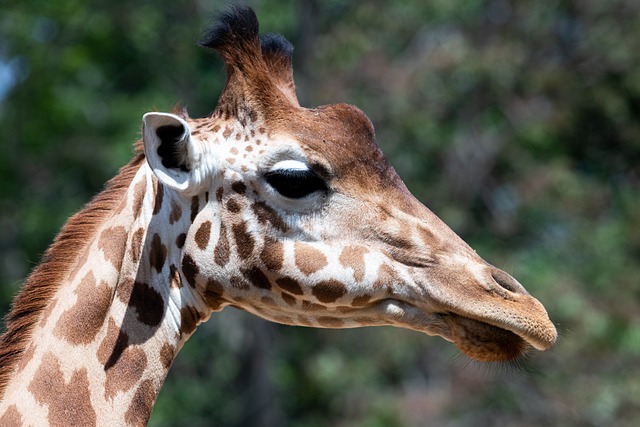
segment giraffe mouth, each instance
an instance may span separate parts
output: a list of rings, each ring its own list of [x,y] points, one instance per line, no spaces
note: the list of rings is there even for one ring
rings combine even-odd
[[[473,359],[485,362],[506,361],[518,359],[531,349],[534,345],[519,335],[507,329],[452,313],[441,314],[443,319],[449,326],[449,338],[460,351]]]
[[[388,299],[383,302],[383,310],[396,318],[395,324],[432,335],[439,336],[453,343],[461,352],[475,360],[486,362],[506,361],[518,359],[531,349],[546,350],[555,343],[556,335],[555,328],[545,315],[546,322],[538,321],[510,321],[508,315],[501,320],[496,315],[488,316],[479,316],[469,313],[459,314],[452,311],[432,312],[424,310],[409,302]],[[531,323],[538,325],[532,328]]]

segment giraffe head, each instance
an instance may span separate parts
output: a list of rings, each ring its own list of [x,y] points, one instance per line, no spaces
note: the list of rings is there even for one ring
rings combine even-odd
[[[196,203],[183,244],[179,272],[212,312],[231,305],[280,323],[320,327],[352,327],[389,324],[444,337],[472,358],[485,361],[514,359],[531,347],[544,351],[555,343],[557,333],[543,306],[509,275],[487,263],[436,216],[413,197],[379,149],[371,122],[360,109],[343,103],[310,109],[300,107],[296,97],[291,64],[292,46],[279,35],[258,36],[258,19],[250,8],[236,8],[225,14],[200,44],[218,51],[225,63],[228,81],[212,116],[193,120],[185,114],[149,113],[143,117],[143,140],[146,158],[166,193],[177,200]]]

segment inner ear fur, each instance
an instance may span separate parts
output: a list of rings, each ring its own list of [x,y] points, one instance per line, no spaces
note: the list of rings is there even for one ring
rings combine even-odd
[[[180,123],[177,124],[163,125],[156,128],[155,132],[160,142],[156,150],[161,159],[161,162],[164,167],[174,169],[179,169],[185,172],[191,171],[188,164],[188,156],[184,146],[185,135],[187,135],[185,127]]]
[[[153,112],[143,115],[143,142],[146,159],[149,165],[156,175],[163,183],[181,191],[187,190],[193,184],[191,171],[196,160],[196,149],[191,139],[189,126],[184,119],[174,114]]]

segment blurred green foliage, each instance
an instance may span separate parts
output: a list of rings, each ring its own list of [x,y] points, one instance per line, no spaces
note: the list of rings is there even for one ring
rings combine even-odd
[[[299,96],[305,106],[344,101],[359,105],[374,120],[380,145],[414,194],[463,236],[485,259],[513,273],[547,308],[562,334],[557,346],[548,352],[532,354],[522,370],[486,368],[457,358],[455,348],[442,340],[392,328],[331,331],[277,326],[229,308],[200,328],[179,355],[152,415],[152,426],[420,426],[424,425],[477,426],[495,425],[630,426],[640,425],[640,146],[640,3],[618,0],[524,2],[501,0],[436,1],[296,1],[254,0],[263,31],[284,33],[296,46],[295,62]],[[68,216],[82,206],[130,157],[144,111],[170,110],[177,101],[187,106],[193,117],[210,113],[225,80],[221,62],[194,44],[210,19],[224,5],[211,1],[155,1],[1,0],[0,5],[0,227],[0,312],[6,312],[19,286]]]

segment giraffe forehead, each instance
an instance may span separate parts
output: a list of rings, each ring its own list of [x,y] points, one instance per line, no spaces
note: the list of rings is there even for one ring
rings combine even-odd
[[[191,120],[192,135],[200,140],[217,163],[225,169],[221,175],[228,179],[240,179],[275,168],[312,169],[322,177],[331,180],[330,185],[341,193],[376,204],[380,202],[397,206],[404,211],[419,215],[421,210],[381,151],[377,143],[373,126],[366,114],[356,107],[344,103],[311,109],[290,106],[285,112],[272,116],[260,116],[253,120],[241,122],[233,119],[208,118]]]
[[[295,137],[268,129],[267,124],[259,120],[242,124],[233,120],[196,119],[191,123],[193,127],[192,136],[201,143],[208,155],[215,157],[226,167],[244,172],[251,169],[270,167],[279,162],[289,162],[279,165],[280,168],[305,169],[306,157],[304,151]]]

